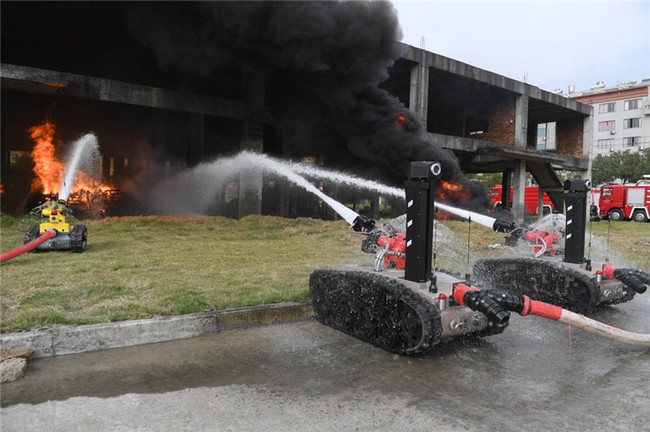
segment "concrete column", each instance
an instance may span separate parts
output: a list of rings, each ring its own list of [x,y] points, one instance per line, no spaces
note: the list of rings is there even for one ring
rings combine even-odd
[[[515,114],[515,147],[520,148],[526,148],[527,142],[528,117],[529,101],[529,97],[526,95],[521,95],[516,99]]]
[[[187,159],[188,166],[192,166],[196,165],[202,161],[204,153],[204,130],[205,116],[202,114],[194,113],[190,115],[190,140]]]
[[[543,199],[544,195],[544,191],[541,186],[538,189],[538,194],[537,211],[537,215],[538,219],[543,217],[543,203],[544,205]]]
[[[239,207],[238,216],[241,217],[251,214],[261,214],[263,179],[263,171],[258,167],[249,167],[240,173],[239,184]],[[251,121],[245,121],[242,126],[241,141],[241,149],[248,151],[260,153],[263,151],[263,128],[261,124]]]
[[[582,139],[583,153],[583,157],[588,158],[588,167],[586,175],[586,178],[590,180],[592,179],[592,168],[594,148],[593,147],[595,144],[593,137],[594,131],[594,115],[593,113],[594,109],[592,105],[590,115],[584,119],[583,126],[583,135]]]
[[[510,211],[511,207],[510,194],[509,192],[512,184],[511,181],[512,170],[505,170],[502,175],[502,209]]]
[[[425,56],[422,56],[419,63],[418,63],[411,68],[410,87],[410,98],[409,109],[418,115],[424,131],[428,130],[427,129],[428,101],[429,85],[429,66]]]
[[[513,192],[512,213],[516,223],[521,223],[524,221],[524,209],[525,183],[526,163],[524,159],[520,159],[515,166],[513,173]]]

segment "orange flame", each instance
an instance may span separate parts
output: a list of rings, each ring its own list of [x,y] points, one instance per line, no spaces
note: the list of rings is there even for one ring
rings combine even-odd
[[[455,184],[441,179],[436,190],[436,194],[439,199],[449,201],[456,203],[464,198],[474,198],[472,191],[461,184]],[[451,220],[455,218],[455,216],[442,210],[438,210],[438,219],[443,220]]]
[[[398,114],[395,121],[395,125],[399,127],[403,127],[406,121],[406,116],[402,114]]]
[[[51,195],[57,193],[63,178],[64,166],[55,158],[55,145],[54,141],[55,127],[53,123],[46,119],[42,124],[33,126],[28,129],[30,136],[36,143],[31,153],[34,164],[34,171],[36,175],[32,183],[32,193],[41,190],[46,195]]]
[[[457,201],[462,198],[472,198],[472,192],[468,189],[464,188],[463,185],[450,183],[444,180],[440,180],[437,192],[438,197],[442,199],[450,199],[454,201]]]

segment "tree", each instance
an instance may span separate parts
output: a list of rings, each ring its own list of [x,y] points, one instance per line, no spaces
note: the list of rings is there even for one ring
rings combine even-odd
[[[597,155],[593,162],[592,169],[592,183],[596,185],[609,182],[620,181],[624,183],[636,182],[645,174],[650,174],[650,147],[638,152],[633,153],[628,150],[623,152],[617,151],[607,155]]]

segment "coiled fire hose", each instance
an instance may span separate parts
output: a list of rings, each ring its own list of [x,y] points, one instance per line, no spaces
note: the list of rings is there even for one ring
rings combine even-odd
[[[483,290],[460,283],[454,287],[453,295],[454,301],[461,305],[466,305],[475,311],[473,299],[477,298],[476,291],[481,292],[483,296],[491,299],[506,310],[516,312],[522,316],[535,315],[564,323],[604,338],[631,345],[650,347],[650,334],[634,333],[619,329],[551,304],[530,299],[527,295],[520,296],[502,293],[492,290]]]
[[[35,239],[19,247],[4,253],[0,255],[0,263],[4,262],[37,248],[40,245],[53,238],[57,236],[57,231],[53,229],[49,229]]]

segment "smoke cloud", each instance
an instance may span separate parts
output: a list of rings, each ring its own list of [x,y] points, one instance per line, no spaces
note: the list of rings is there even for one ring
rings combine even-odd
[[[160,66],[214,78],[215,86],[233,82],[232,71],[263,71],[267,87],[266,103],[271,108],[284,144],[295,155],[324,155],[327,162],[384,180],[401,181],[405,178],[409,160],[428,160],[442,162],[444,179],[457,180],[462,174],[455,156],[427,138],[416,115],[410,111],[395,97],[378,86],[388,78],[388,70],[403,53],[404,46],[398,42],[402,36],[395,10],[390,3],[381,1],[348,1],[246,2],[141,2],[129,4],[126,14],[127,28],[139,42],[155,52]],[[400,114],[405,117],[401,125],[396,123]]]

